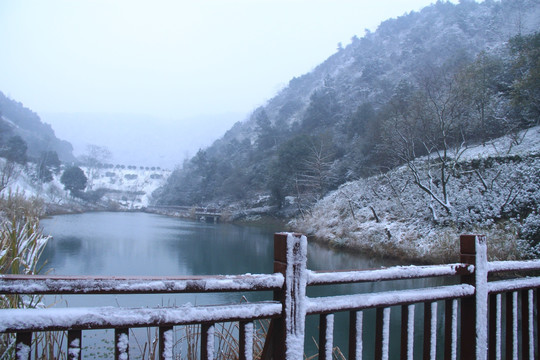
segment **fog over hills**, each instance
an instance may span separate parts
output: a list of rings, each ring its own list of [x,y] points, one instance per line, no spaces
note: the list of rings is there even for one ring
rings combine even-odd
[[[51,124],[55,131],[57,136],[68,141],[73,145],[75,157],[84,154],[89,144],[107,147],[112,153],[111,162],[128,165],[147,166],[158,166],[171,169],[180,164],[184,159],[192,156],[200,149],[208,146],[235,123],[244,119],[246,115],[238,113],[229,113],[210,115],[202,115],[179,121],[147,115],[135,114],[77,113],[45,113],[40,115],[44,122]],[[184,124],[193,124],[189,128]]]
[[[536,38],[540,25],[540,2],[503,0],[481,2],[463,1],[457,3],[439,1],[421,10],[382,22],[375,32],[367,31],[363,37],[353,36],[351,41],[311,71],[291,79],[288,85],[262,106],[253,110],[248,119],[234,126],[219,140],[190,159],[181,171],[174,172],[157,198],[162,204],[187,205],[211,202],[252,199],[261,194],[272,196],[275,206],[282,207],[288,197],[303,197],[308,204],[346,182],[385,171],[403,163],[404,159],[397,145],[404,134],[418,126],[418,132],[405,140],[405,152],[418,156],[434,150],[430,144],[449,144],[448,139],[421,139],[441,128],[445,138],[450,128],[454,131],[452,144],[473,144],[537,122],[535,82],[528,74],[535,74]],[[452,124],[436,125],[440,118],[451,120]]]

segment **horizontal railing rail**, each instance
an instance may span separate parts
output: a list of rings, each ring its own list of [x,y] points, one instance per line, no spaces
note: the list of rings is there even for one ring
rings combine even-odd
[[[387,307],[425,302],[430,302],[442,300],[463,298],[474,295],[475,291],[474,286],[464,284],[460,285],[455,285],[417,289],[361,294],[307,298],[307,307],[306,312],[308,315],[315,314],[323,314],[343,311],[356,310],[360,310],[383,307]]]
[[[492,281],[488,283],[488,291],[490,294],[494,293],[498,293],[516,291],[540,288],[540,278],[534,278],[528,278],[518,279],[504,280]]]
[[[454,264],[423,266],[398,266],[389,268],[366,270],[349,270],[327,271],[308,271],[307,285],[321,285],[342,284],[368,282],[396,280],[415,279],[434,277],[444,277],[460,275],[471,275],[474,271],[474,266],[469,264],[459,263]]]
[[[14,309],[7,309],[0,312],[0,332],[42,331],[100,329],[146,327],[156,327],[208,323],[242,321],[273,318],[281,315],[282,307],[281,303],[273,301],[264,302],[203,306],[190,306],[186,305],[178,307],[156,308],[95,307],[79,308]]]
[[[222,292],[255,291],[270,291],[282,289],[284,278],[282,274],[275,274],[224,275],[220,276],[184,276],[176,277],[170,276],[156,277],[144,276],[130,277],[83,276],[26,275],[0,275],[0,294],[144,294]]]
[[[423,266],[401,266],[369,270],[307,271],[307,239],[299,234],[281,233],[274,237],[274,274],[258,274],[207,276],[122,277],[89,276],[26,276],[0,275],[0,293],[7,296],[30,294],[149,294],[266,291],[273,291],[273,300],[248,303],[196,306],[188,305],[152,308],[105,307],[84,308],[0,309],[0,332],[17,332],[17,347],[22,349],[31,347],[31,332],[42,331],[68,330],[69,359],[81,359],[82,330],[115,328],[115,356],[122,359],[127,353],[128,328],[159,327],[160,358],[172,358],[170,334],[174,326],[200,324],[200,359],[213,359],[214,323],[238,322],[239,359],[253,359],[254,320],[271,319],[261,359],[300,359],[304,352],[305,319],[307,315],[319,315],[319,359],[332,359],[333,345],[334,313],[349,312],[349,359],[360,359],[365,348],[374,349],[376,360],[397,356],[389,353],[389,343],[399,342],[401,359],[416,358],[414,342],[416,305],[422,304],[423,334],[422,355],[424,359],[435,359],[442,345],[445,359],[475,359],[502,358],[503,349],[507,358],[537,358],[540,339],[538,320],[540,277],[532,276],[540,267],[540,260],[488,262],[485,237],[475,235],[461,236],[460,263]],[[316,297],[306,296],[307,286],[316,286],[410,280],[424,278],[452,278],[453,285],[342,295]],[[363,336],[369,325],[363,323],[363,311],[375,308],[375,344],[363,344]],[[400,310],[401,337],[390,338],[391,311]],[[488,279],[488,275],[500,273],[525,274],[512,279]],[[438,340],[437,329],[439,320],[444,324],[444,341]],[[440,307],[445,309],[441,320],[438,315]]]
[[[201,324],[201,355],[203,359],[212,358],[210,345],[214,323],[239,322],[239,336],[243,347],[253,346],[253,324],[255,320],[276,318],[281,316],[283,309],[282,303],[275,301],[261,301],[248,303],[196,306],[186,305],[174,307],[142,308],[118,307],[96,307],[5,309],[0,310],[0,333],[17,333],[16,345],[18,349],[29,349],[31,345],[32,333],[39,331],[57,331],[68,330],[68,359],[82,359],[82,330],[99,329],[115,329],[115,359],[125,359],[129,352],[128,343],[130,328],[147,327],[159,327],[159,358],[173,358],[166,353],[172,348],[172,336],[164,336],[175,326]],[[85,295],[96,294],[168,294],[193,293],[268,291],[277,291],[284,287],[284,276],[280,273],[269,274],[222,275],[208,276],[70,276],[46,275],[0,275],[0,295],[41,295],[52,294],[56,295],[73,294]],[[29,359],[31,351],[16,351],[17,359]],[[239,359],[251,359],[243,349]]]
[[[540,270],[540,260],[526,260],[522,261],[498,261],[488,262],[488,273],[504,272],[527,271],[531,271]]]

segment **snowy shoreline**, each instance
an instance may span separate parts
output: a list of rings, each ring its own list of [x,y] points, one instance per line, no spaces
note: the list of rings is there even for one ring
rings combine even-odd
[[[464,234],[486,234],[489,245],[489,255],[492,260],[513,260],[536,257],[540,254],[538,205],[540,201],[540,127],[536,126],[522,132],[520,144],[512,144],[509,136],[497,139],[486,145],[471,146],[464,151],[456,167],[458,171],[446,185],[449,196],[450,212],[435,204],[433,200],[415,184],[410,171],[405,164],[386,173],[346,183],[319,201],[305,218],[292,220],[292,225],[296,230],[333,247],[355,251],[374,256],[395,258],[424,263],[440,263],[456,261],[459,255],[459,235]],[[427,167],[425,158],[419,158],[417,168]],[[430,187],[440,192],[438,184],[433,182]]]

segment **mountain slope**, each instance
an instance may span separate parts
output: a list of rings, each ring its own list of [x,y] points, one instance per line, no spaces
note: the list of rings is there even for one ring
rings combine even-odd
[[[8,138],[15,135],[19,136],[26,142],[28,149],[28,156],[35,159],[39,158],[41,152],[50,151],[55,151],[62,162],[71,162],[75,161],[73,154],[73,147],[69,142],[58,139],[50,125],[43,123],[37,114],[25,107],[20,103],[10,99],[0,92],[0,134],[3,142]]]
[[[520,133],[519,145],[512,138],[505,137],[465,150],[460,159],[460,173],[447,184],[453,211],[449,213],[439,208],[434,219],[433,199],[415,184],[414,176],[406,164],[387,173],[347,183],[318,202],[310,212],[294,221],[295,230],[308,234],[332,245],[352,249],[377,256],[390,256],[423,262],[457,262],[459,255],[459,233],[475,233],[486,234],[491,258],[498,260],[535,257],[540,253],[540,182],[540,127],[535,127]],[[428,157],[415,160],[425,165]]]
[[[383,22],[376,31],[361,38],[353,37],[352,42],[309,73],[291,80],[289,85],[262,107],[256,109],[247,121],[238,123],[210,147],[201,151],[170,177],[167,185],[156,194],[159,203],[189,205],[208,202],[223,203],[247,200],[261,194],[271,195],[277,208],[287,208],[294,196],[295,208],[308,207],[328,191],[347,181],[389,169],[404,162],[392,149],[396,134],[388,133],[400,117],[408,120],[413,112],[420,113],[416,118],[434,119],[441,105],[447,100],[460,109],[452,117],[461,120],[447,140],[452,144],[461,141],[460,134],[465,135],[468,143],[483,141],[533,124],[535,117],[527,115],[525,109],[516,107],[517,84],[523,82],[516,70],[521,50],[512,47],[517,41],[509,42],[514,36],[533,33],[540,29],[540,4],[536,1],[461,1],[459,5],[441,1],[422,10]],[[482,115],[477,112],[480,97],[483,102]],[[416,147],[419,156],[429,150]]]

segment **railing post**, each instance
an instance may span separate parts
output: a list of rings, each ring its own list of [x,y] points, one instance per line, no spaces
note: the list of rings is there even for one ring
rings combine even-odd
[[[423,351],[423,359],[427,360],[436,358],[437,336],[437,302],[424,302],[424,328]]]
[[[458,315],[457,311],[458,305],[458,300],[454,299],[449,299],[445,301],[445,311],[444,324],[445,328],[444,343],[444,360],[457,360],[457,331],[458,327],[457,322]]]
[[[351,311],[349,314],[349,321],[350,325],[349,336],[349,360],[357,360],[362,358],[362,353],[363,347],[362,338],[363,330],[362,332],[363,324],[363,311]]]
[[[129,328],[116,328],[115,331],[115,360],[125,360],[129,359]]]
[[[460,240],[460,262],[476,266],[473,275],[462,276],[462,282],[475,286],[475,295],[469,298],[462,299],[461,304],[461,359],[465,360],[468,359],[487,360],[488,327],[487,325],[488,313],[487,309],[488,303],[487,276],[487,255],[486,238],[482,235],[461,235]]]
[[[82,330],[69,330],[67,335],[68,347],[68,352],[67,356],[69,360],[80,360],[82,357],[81,353],[82,345],[81,343],[82,339]]]
[[[214,359],[214,342],[215,324],[201,324],[201,354],[200,359],[205,360]]]
[[[281,318],[275,320],[273,324],[272,349],[273,359],[299,360],[303,359],[306,309],[305,299],[306,287],[307,238],[301,234],[289,233],[275,233],[274,238],[274,272],[282,273],[285,279],[283,289],[274,292],[274,300],[280,301],[283,305],[283,310]]]
[[[240,321],[239,324],[239,360],[253,360],[253,343],[254,327],[254,323],[250,321]]]
[[[517,359],[518,353],[518,325],[517,309],[518,293],[515,291],[506,292],[506,359]]]
[[[32,332],[18,332],[16,335],[16,360],[27,360],[31,359],[31,348],[32,336]]]
[[[334,315],[335,314],[320,314],[319,337],[319,360],[332,360],[333,344]]]
[[[171,326],[163,326],[159,328],[159,360],[173,359],[173,344],[174,328]]]
[[[403,305],[401,308],[401,359],[413,360],[414,340],[414,324],[415,304],[409,305]]]

